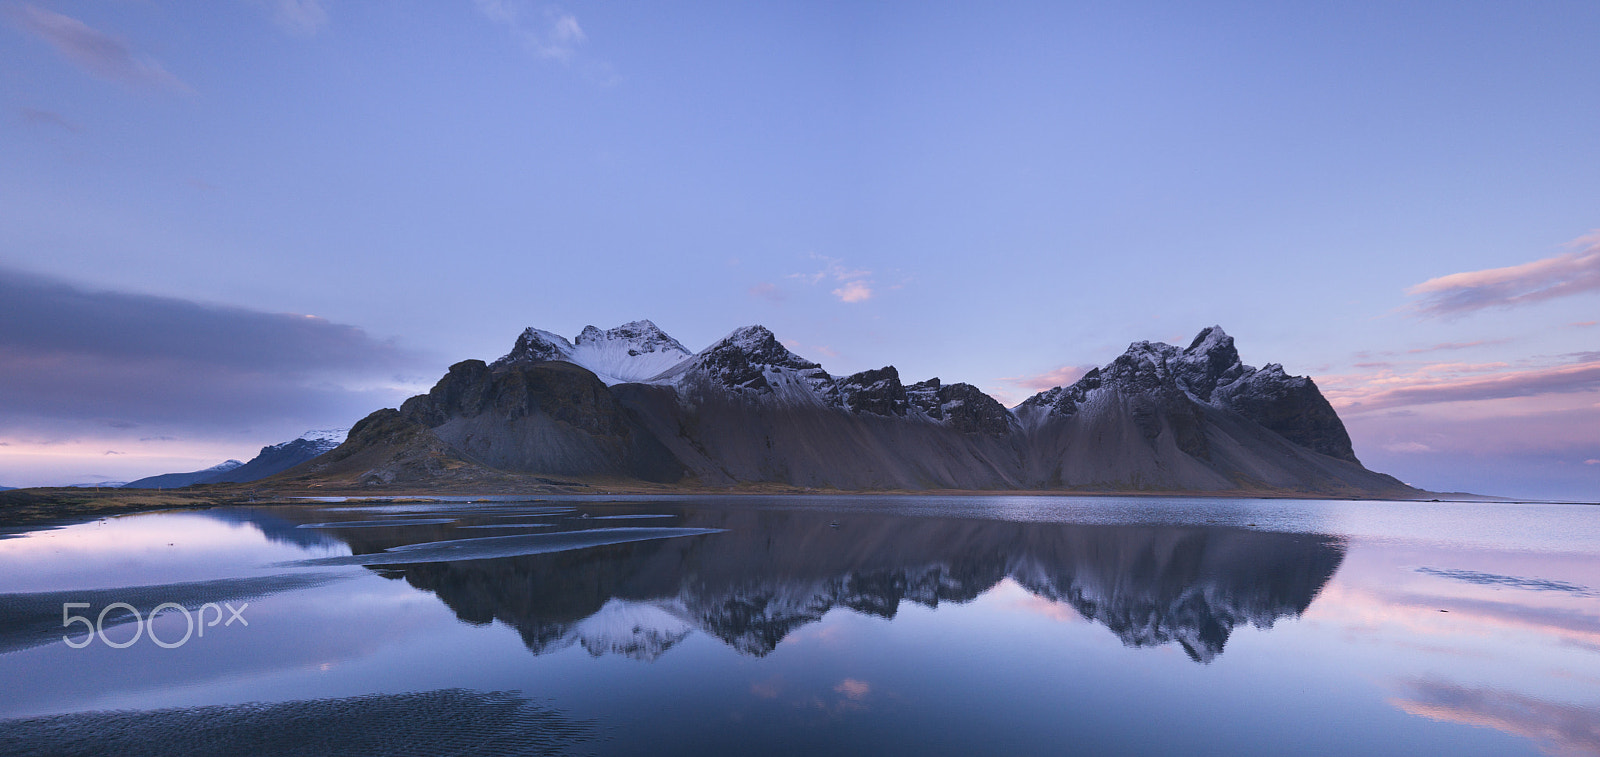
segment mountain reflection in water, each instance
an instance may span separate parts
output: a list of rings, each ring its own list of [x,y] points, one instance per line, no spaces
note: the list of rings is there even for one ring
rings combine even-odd
[[[757,658],[771,652],[791,633],[837,607],[890,619],[906,601],[929,607],[971,601],[1008,578],[1044,600],[1070,605],[1080,616],[1106,626],[1128,647],[1148,647],[1177,642],[1195,662],[1209,662],[1222,652],[1233,630],[1243,624],[1269,629],[1278,619],[1302,614],[1339,567],[1347,549],[1340,538],[1215,527],[1054,524],[856,514],[758,511],[709,511],[654,508],[653,513],[675,512],[674,527],[721,529],[727,533],[495,559],[372,567],[375,572],[436,594],[462,621],[479,625],[499,621],[517,630],[528,649],[539,655],[578,644],[593,655],[616,654],[652,661],[697,629]],[[455,526],[417,524],[401,528],[323,529],[349,544],[356,555],[370,554],[400,545],[462,538]]]

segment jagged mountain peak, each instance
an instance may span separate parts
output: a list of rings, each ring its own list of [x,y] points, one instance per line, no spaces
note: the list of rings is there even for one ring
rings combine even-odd
[[[910,406],[906,388],[902,383],[897,369],[891,365],[850,375],[837,381],[840,397],[848,410],[858,413],[868,413],[884,416],[904,416]]]
[[[1071,385],[1046,390],[1024,401],[1018,408],[1050,407],[1062,414],[1070,414],[1089,392],[1107,385],[1135,391],[1150,391],[1165,388],[1180,390],[1208,403],[1217,387],[1231,384],[1257,370],[1242,364],[1232,338],[1219,326],[1210,326],[1201,330],[1187,348],[1181,349],[1171,344],[1144,340],[1132,342],[1124,352],[1105,366],[1091,369]]]
[[[800,357],[783,345],[769,329],[759,324],[737,329],[695,356],[696,363],[714,362],[735,355],[742,356],[749,363],[775,367],[802,370],[820,369],[820,365]]]
[[[1217,387],[1232,384],[1246,375],[1251,369],[1243,365],[1231,336],[1227,335],[1219,326],[1212,326],[1202,330],[1188,347],[1174,360],[1174,368],[1185,390],[1203,401],[1210,401]]]
[[[646,319],[629,322],[608,330],[602,330],[592,325],[586,326],[575,340],[575,345],[579,347],[611,341],[627,342],[634,349],[640,352],[654,352],[673,351],[686,357],[691,353],[682,344],[666,333],[650,320]]]
[[[697,376],[724,388],[761,394],[782,393],[786,399],[838,406],[839,400],[834,379],[816,363],[803,359],[784,346],[769,329],[759,324],[737,329],[678,366],[657,376],[653,381],[675,383]]]
[[[510,352],[493,363],[496,367],[513,363],[528,363],[555,360],[569,360],[574,346],[566,338],[554,333],[528,326],[519,336]]]
[[[931,419],[962,433],[972,433],[998,437],[1016,429],[1019,420],[998,401],[971,384],[960,382],[943,385],[937,376],[928,380],[911,385],[905,389],[909,404]]]
[[[852,381],[857,383],[866,384],[889,381],[897,382],[901,380],[897,368],[891,364],[881,368],[862,371],[845,378],[841,381]],[[937,382],[937,378],[932,380]]]
[[[1218,324],[1205,328],[1200,331],[1185,351],[1186,353],[1203,354],[1208,354],[1219,349],[1230,351],[1234,350],[1234,340]]]
[[[679,342],[648,320],[638,320],[604,331],[593,325],[586,326],[574,342],[552,332],[530,327],[522,332],[511,352],[494,362],[491,367],[552,361],[564,361],[588,369],[608,385],[643,381],[663,373],[690,357],[690,352]]]
[[[1343,423],[1309,377],[1288,375],[1279,364],[1268,364],[1259,369],[1242,364],[1233,340],[1219,325],[1202,329],[1185,350],[1160,342],[1134,341],[1125,352],[1103,368],[1091,370],[1071,386],[1054,388],[1030,397],[1017,407],[1018,414],[1033,424],[1049,417],[1072,417],[1096,392],[1109,390],[1126,397],[1162,398],[1168,409],[1181,410],[1186,397],[1190,402],[1236,413],[1302,447],[1327,455],[1358,464]]]

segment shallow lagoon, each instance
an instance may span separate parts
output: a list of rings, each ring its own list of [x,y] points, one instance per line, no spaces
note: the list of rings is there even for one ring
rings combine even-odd
[[[691,497],[577,498],[356,507],[340,504],[159,513],[108,519],[0,541],[0,752],[251,753],[541,753],[1474,754],[1600,754],[1600,509],[1581,506],[1105,497]],[[124,607],[108,611],[101,636],[84,644],[83,623],[62,629],[62,603],[94,621],[109,604],[124,601],[146,615],[163,601],[176,604],[140,628]],[[178,606],[209,623],[198,636]]]

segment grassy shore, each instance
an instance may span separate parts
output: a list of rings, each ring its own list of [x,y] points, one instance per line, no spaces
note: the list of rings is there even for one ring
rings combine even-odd
[[[0,532],[13,532],[91,520],[107,516],[154,510],[203,508],[242,503],[247,499],[237,493],[206,492],[201,493],[141,490],[62,488],[34,488],[5,491],[0,491]]]

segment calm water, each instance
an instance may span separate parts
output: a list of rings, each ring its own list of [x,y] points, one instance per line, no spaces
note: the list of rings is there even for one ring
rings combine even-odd
[[[339,503],[133,515],[0,540],[0,753],[216,753],[973,754],[1600,754],[1600,508],[1568,506],[1055,497],[757,498],[660,497],[605,503],[591,498],[353,507]],[[128,606],[145,616],[169,602],[155,620],[136,626]]]

